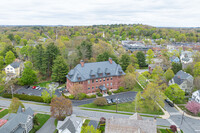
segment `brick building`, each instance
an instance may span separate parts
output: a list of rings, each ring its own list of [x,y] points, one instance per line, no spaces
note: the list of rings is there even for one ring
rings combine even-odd
[[[73,85],[78,84],[82,84],[84,89],[83,92],[86,93],[93,93],[100,89],[100,91],[105,93],[108,90],[115,90],[119,88],[120,84],[120,80],[123,75],[125,75],[125,74],[120,65],[115,63],[112,59],[110,57],[108,61],[99,62],[87,63],[83,63],[85,62],[81,60],[80,64],[77,65],[74,69],[70,70],[70,71],[66,77],[67,77],[67,85],[66,89],[71,93],[72,93]]]

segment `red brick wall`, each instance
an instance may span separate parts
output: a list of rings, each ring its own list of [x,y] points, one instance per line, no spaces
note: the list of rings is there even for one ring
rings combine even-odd
[[[93,84],[91,79],[89,84],[88,81],[79,82],[75,82],[81,84],[82,84],[84,89],[84,93],[90,93],[95,92],[99,89],[98,87],[102,85],[106,85],[105,86],[107,89],[107,90],[118,89],[120,85],[120,78],[123,76],[116,76],[112,77],[112,79],[111,81],[111,77],[108,77],[109,80],[108,81],[106,77],[104,82],[103,80],[104,78],[97,78],[98,80],[98,81],[97,83],[95,78],[94,80],[93,78],[94,82]],[[76,83],[71,82],[68,78],[67,81],[66,89],[71,93],[72,91],[73,85]],[[108,84],[110,85],[107,86],[107,84]],[[100,79],[101,79],[101,83],[100,80]],[[111,84],[112,82],[112,86]],[[93,86],[93,90],[92,88]],[[89,88],[91,89],[88,89]]]

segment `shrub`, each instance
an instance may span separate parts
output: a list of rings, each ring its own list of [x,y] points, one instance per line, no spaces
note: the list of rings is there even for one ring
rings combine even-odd
[[[104,117],[101,117],[100,120],[100,124],[105,124],[106,120]]]
[[[39,102],[44,102],[42,98],[39,96],[33,96],[22,94],[14,94],[13,96],[19,98],[21,100],[25,100]],[[12,98],[12,95],[13,94],[5,93],[2,95],[2,97],[7,98]]]
[[[190,101],[186,104],[185,108],[186,106],[187,110],[195,114],[196,116],[199,112],[200,114],[200,103],[198,103],[194,101]]]
[[[99,97],[103,96],[99,91],[97,94]]]
[[[118,91],[121,92],[125,91],[124,88],[125,87],[119,87]]]
[[[94,104],[96,104],[98,106],[102,106],[107,105],[107,102],[105,98],[98,98],[94,100]]]
[[[173,132],[177,132],[177,127],[175,125],[171,125],[170,128]]]
[[[79,93],[78,96],[78,100],[82,100],[82,99],[86,98],[86,94],[84,93]]]
[[[86,98],[96,98],[96,95],[94,94],[92,95],[88,96],[90,95],[86,95]]]
[[[68,98],[70,99],[74,99],[76,97],[73,95],[69,95]]]
[[[107,93],[108,95],[112,95],[112,92],[108,91]]]
[[[167,133],[173,133],[170,129],[166,129]]]

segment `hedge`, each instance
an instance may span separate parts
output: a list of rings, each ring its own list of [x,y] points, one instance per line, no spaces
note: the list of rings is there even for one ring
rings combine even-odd
[[[42,98],[43,97],[37,96],[33,96],[22,94],[13,94],[13,96],[19,98],[21,100],[33,101],[38,102],[44,102]],[[6,93],[5,92],[2,96],[2,97],[7,98],[12,98],[12,94]]]

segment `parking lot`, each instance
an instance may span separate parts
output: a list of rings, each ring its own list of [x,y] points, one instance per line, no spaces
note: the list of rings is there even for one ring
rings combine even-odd
[[[14,93],[17,94],[24,94],[28,95],[41,96],[43,91],[43,90],[47,90],[49,92],[47,89],[42,87],[38,89],[32,89],[32,87],[22,87],[22,88],[15,91]],[[59,96],[57,97],[61,96],[61,94],[57,89],[55,92],[55,95]]]

